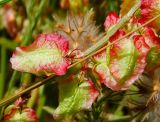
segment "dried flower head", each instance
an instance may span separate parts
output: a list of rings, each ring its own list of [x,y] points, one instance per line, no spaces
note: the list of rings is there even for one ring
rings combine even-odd
[[[76,49],[81,49],[79,50],[83,51],[92,45],[100,38],[101,34],[99,34],[99,27],[95,26],[95,21],[93,21],[93,18],[94,14],[92,10],[91,10],[83,16],[73,15],[68,15],[65,20],[62,20],[57,17],[55,17],[57,23],[56,25],[56,29],[59,31],[57,32],[69,39],[69,45],[71,50]]]

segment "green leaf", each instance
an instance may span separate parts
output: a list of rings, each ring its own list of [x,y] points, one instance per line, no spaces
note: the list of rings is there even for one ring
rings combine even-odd
[[[64,75],[66,72],[69,65],[69,62],[66,58],[65,60],[65,55],[66,55],[69,49],[68,48],[68,40],[62,36],[58,34],[54,33],[49,33],[51,34],[43,34],[39,35],[31,45],[24,47],[17,47],[15,52],[13,54],[11,59],[10,60],[12,64],[12,68],[19,71],[33,73],[39,75],[43,74],[48,75],[53,74],[60,75]]]
[[[0,5],[6,4],[7,3],[11,1],[12,0],[0,0]]]
[[[148,54],[147,57],[147,68],[152,68],[158,65],[160,65],[160,49],[156,47],[155,47],[151,48],[151,49]]]
[[[105,84],[105,85],[113,90],[124,90],[128,88],[134,81],[138,77],[140,73],[137,71],[141,71],[141,70],[136,69],[140,67],[137,63],[137,50],[134,45],[132,39],[126,39],[122,40],[117,43],[116,43],[111,47],[107,48],[107,54],[106,52],[102,52],[102,54],[98,54],[96,58],[95,56],[95,59],[101,61],[96,67],[96,72],[99,76],[101,82]],[[106,53],[106,59],[105,61],[103,60]],[[100,59],[101,57],[102,59]]]
[[[73,79],[75,80],[68,80],[61,82],[60,81],[59,88],[59,105],[55,111],[53,115],[56,117],[61,116],[68,116],[83,109],[87,109],[91,108],[91,106],[94,101],[98,95],[99,94],[97,90],[94,87],[92,82],[88,81],[79,81],[78,78]]]
[[[44,106],[43,109],[44,110],[48,113],[51,114],[53,114],[54,110],[53,108],[48,106]]]
[[[126,81],[133,71],[136,63],[136,58],[137,56],[135,47],[131,39],[126,39],[125,41],[123,40],[125,42],[122,42],[122,46],[119,53],[118,52],[118,56],[115,60],[117,61],[114,63],[118,64],[119,68],[117,69],[119,69],[119,73],[120,77],[119,82],[123,83],[124,82]]]

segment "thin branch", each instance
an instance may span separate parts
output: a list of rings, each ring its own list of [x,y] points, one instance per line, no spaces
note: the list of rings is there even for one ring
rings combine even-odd
[[[86,50],[84,54],[84,56],[86,56],[98,49],[106,44],[110,37],[120,28],[128,21],[129,21],[131,17],[136,11],[140,6],[140,0],[131,8],[131,9],[118,23],[114,26],[112,27],[114,28],[111,28],[105,37],[100,41],[99,41],[91,47]]]

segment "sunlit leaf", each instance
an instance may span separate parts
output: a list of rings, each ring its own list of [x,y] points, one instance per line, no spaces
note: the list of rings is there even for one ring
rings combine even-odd
[[[34,42],[29,46],[25,47],[17,47],[15,52],[10,60],[12,64],[12,68],[19,71],[32,73],[37,74],[44,74],[49,75],[54,73],[57,75],[61,75],[65,74],[66,71],[68,66],[69,66],[69,62],[64,57],[68,51],[68,40],[62,36],[57,34],[43,34],[39,36],[38,36]]]
[[[144,36],[136,35],[132,37],[134,38],[128,38],[121,40],[114,44],[112,46],[110,49],[110,53],[102,52],[102,57],[98,57],[103,59],[103,60],[99,59],[96,56],[95,59],[99,61],[100,61],[97,65],[95,69],[95,70],[98,75],[100,79],[100,82],[105,84],[105,85],[113,90],[126,90],[133,82],[139,78],[139,77],[143,72],[146,65],[146,56],[150,48],[145,42]],[[123,31],[121,30],[119,30],[110,40],[112,42],[123,35]],[[108,62],[107,63],[104,61],[104,57],[106,56],[107,60],[109,57],[110,61],[106,60]]]

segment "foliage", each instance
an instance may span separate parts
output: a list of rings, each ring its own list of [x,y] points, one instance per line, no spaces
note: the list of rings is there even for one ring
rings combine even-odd
[[[132,121],[149,121],[158,122],[160,119],[159,114],[159,103],[160,79],[159,75],[160,71],[160,53],[159,22],[160,0],[119,0],[115,1],[109,0],[92,1],[86,0],[47,0],[49,1],[42,0],[22,1],[16,0],[12,1],[8,0],[1,0],[0,5],[2,5],[0,9],[0,47],[1,51],[0,64],[1,68],[0,73],[0,118],[2,122],[7,122],[22,121],[26,122],[53,121],[94,122]]]

